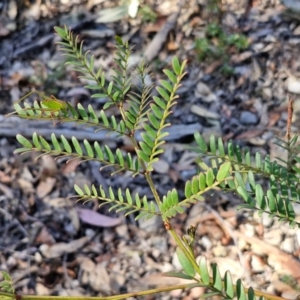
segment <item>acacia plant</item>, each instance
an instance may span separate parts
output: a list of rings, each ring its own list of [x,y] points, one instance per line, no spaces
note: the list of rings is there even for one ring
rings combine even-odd
[[[231,141],[224,145],[222,139],[211,136],[208,142],[199,133],[195,133],[195,144],[190,149],[198,154],[198,158],[195,162],[199,168],[199,173],[185,183],[184,198],[180,199],[178,191],[174,188],[161,197],[157,192],[152,179],[153,165],[164,151],[163,145],[168,134],[169,117],[178,97],[176,93],[185,74],[186,61],[181,63],[175,56],[172,61],[172,69],[164,70],[167,80],[161,80],[160,85],[155,87],[157,96],[152,95],[152,87],[146,84],[147,69],[143,63],[135,69],[140,78],[140,86],[134,86],[128,68],[128,61],[131,51],[127,43],[116,37],[116,66],[115,75],[109,83],[102,69],[95,70],[94,56],[83,52],[83,47],[67,28],[54,27],[62,41],[58,42],[66,58],[66,64],[70,66],[90,83],[85,86],[93,92],[92,98],[106,97],[107,101],[101,111],[95,111],[91,105],[85,108],[80,103],[75,107],[69,103],[45,96],[32,104],[25,101],[15,102],[13,113],[22,118],[41,120],[53,120],[57,122],[72,122],[129,138],[135,150],[135,156],[118,149],[114,150],[95,142],[86,140],[80,141],[74,137],[70,140],[54,134],[46,138],[34,133],[31,140],[17,134],[17,139],[22,146],[15,153],[25,153],[37,150],[42,155],[64,156],[79,158],[83,161],[92,160],[98,161],[107,166],[111,166],[116,170],[112,175],[126,170],[131,172],[133,176],[143,176],[149,185],[155,201],[148,201],[147,195],[132,194],[130,190],[115,190],[110,186],[107,192],[102,186],[85,186],[81,188],[75,185],[75,191],[79,200],[97,199],[103,204],[111,205],[110,209],[135,215],[135,219],[148,218],[158,215],[162,218],[166,229],[177,243],[177,254],[182,267],[180,272],[170,272],[164,275],[190,279],[193,283],[172,286],[108,297],[97,297],[97,299],[124,299],[128,297],[203,286],[209,291],[202,297],[206,298],[217,295],[225,299],[236,298],[240,300],[260,298],[276,299],[280,298],[244,287],[240,279],[233,283],[229,269],[222,279],[217,264],[212,264],[209,269],[205,257],[196,262],[193,246],[195,235],[195,229],[192,225],[188,230],[186,236],[180,236],[173,230],[171,219],[198,201],[204,201],[204,194],[216,189],[239,194],[244,201],[240,207],[267,213],[272,217],[288,222],[291,226],[300,225],[295,219],[294,203],[299,203],[299,176],[300,170],[294,162],[300,162],[298,156],[297,137],[287,136],[287,140],[281,140],[280,145],[288,151],[288,159],[279,164],[275,161],[271,161],[269,156],[263,158],[259,152],[252,156],[249,149],[242,149]],[[0,298],[14,298],[18,299],[18,295],[13,294],[8,275],[5,274],[5,284],[0,285]],[[108,117],[106,111],[111,106],[116,106],[120,112],[120,118]],[[270,183],[266,189],[260,183],[263,178]],[[23,300],[30,300],[34,296],[22,295]],[[141,132],[141,139],[137,140],[137,132]],[[51,299],[53,296],[43,296],[43,299]]]

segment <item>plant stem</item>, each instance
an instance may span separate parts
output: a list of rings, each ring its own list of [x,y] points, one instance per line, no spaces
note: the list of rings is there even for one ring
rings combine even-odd
[[[148,183],[154,197],[157,204],[158,206],[161,202],[161,201],[151,176],[149,173],[145,173],[145,177]],[[131,137],[131,141],[135,149],[139,149],[138,143],[137,142],[135,138]],[[144,171],[145,169],[145,172],[147,168],[145,163],[142,159],[141,160],[137,154],[137,157]]]
[[[197,283],[191,283],[187,284],[177,285],[171,286],[158,288],[142,291],[129,293],[113,296],[102,297],[76,296],[52,296],[30,295],[21,295],[20,299],[23,300],[113,300],[126,299],[130,297],[133,297],[153,294],[157,293],[166,292],[179,289],[187,289],[199,286],[199,284]],[[14,294],[0,291],[0,298],[1,300],[1,296],[8,297],[12,299],[16,299],[16,295]],[[101,280],[100,277],[99,280]]]
[[[189,260],[190,262],[193,266],[195,271],[201,276],[200,271],[200,269],[198,265],[195,260],[194,256],[193,255],[184,244],[181,239],[174,230],[174,229],[171,228],[169,231],[176,242],[177,244],[181,249]]]

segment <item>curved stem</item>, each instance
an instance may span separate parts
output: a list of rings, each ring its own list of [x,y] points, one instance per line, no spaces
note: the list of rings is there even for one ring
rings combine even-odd
[[[128,293],[119,295],[103,297],[99,297],[77,296],[79,297],[73,296],[52,296],[30,295],[18,295],[10,293],[0,291],[0,299],[11,298],[11,299],[30,300],[115,300],[126,299],[132,297],[147,295],[175,290],[180,289],[187,289],[195,287],[200,285],[197,283],[188,283],[190,284],[175,285],[166,287],[151,289],[143,291]]]
[[[190,248],[187,248],[182,241],[182,240],[172,228],[169,231],[176,242],[177,244],[181,249],[184,253],[187,258],[188,258],[190,262],[193,266],[195,271],[201,276],[201,272],[199,267],[195,260],[193,253],[190,250]]]

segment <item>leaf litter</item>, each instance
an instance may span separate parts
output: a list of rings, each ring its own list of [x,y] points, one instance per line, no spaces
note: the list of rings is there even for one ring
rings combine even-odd
[[[95,64],[108,72],[113,69],[113,36],[117,34],[135,44],[133,65],[138,63],[144,54],[153,68],[154,82],[162,78],[161,69],[168,65],[173,54],[189,61],[188,74],[179,92],[180,96],[171,119],[175,127],[171,127],[161,164],[155,164],[154,180],[161,194],[175,186],[182,190],[183,181],[197,174],[192,156],[184,146],[191,142],[193,132],[198,131],[207,137],[214,133],[267,153],[274,157],[282,155],[277,148],[271,146],[275,133],[284,136],[288,92],[299,95],[299,19],[276,0],[273,5],[268,1],[253,2],[252,7],[243,5],[238,1],[228,1],[221,15],[213,15],[207,11],[206,0],[199,1],[199,6],[190,1],[178,8],[176,1],[162,1],[155,6],[152,0],[144,1],[153,11],[154,18],[147,21],[139,13],[134,17],[127,17],[118,1],[60,1],[58,5],[53,2],[30,1],[21,5],[19,1],[10,0],[0,7],[0,35],[3,39],[0,50],[1,83],[0,154],[0,228],[2,235],[0,252],[2,257],[0,268],[8,271],[13,276],[18,292],[43,294],[104,295],[147,288],[147,283],[162,284],[160,273],[173,269],[175,246],[173,241],[163,233],[163,225],[159,222],[138,224],[131,218],[109,212],[107,206],[99,209],[97,200],[83,205],[67,198],[73,194],[73,184],[94,183],[98,185],[128,188],[149,195],[149,190],[142,180],[123,175],[111,177],[108,170],[99,171],[100,166],[92,163],[80,164],[76,161],[45,159],[34,160],[35,155],[13,156],[12,152],[17,146],[14,137],[18,132],[29,136],[39,128],[44,136],[56,131],[70,137],[78,134],[79,140],[86,138],[117,146],[115,142],[104,134],[85,131],[66,124],[53,127],[51,122],[45,123],[3,118],[4,114],[11,111],[11,103],[33,88],[74,103],[90,104],[89,92],[82,88],[82,83],[75,73],[63,68],[63,60],[54,43],[53,26],[66,24],[74,30],[74,34],[84,34],[85,47],[97,53]],[[230,268],[238,271],[242,269],[236,260],[238,249],[248,263],[243,267],[253,275],[245,277],[245,284],[258,288],[268,285],[268,291],[284,295],[296,293],[293,287],[279,284],[282,272],[298,277],[296,263],[287,254],[297,257],[299,240],[294,231],[275,221],[269,226],[261,229],[261,218],[253,212],[247,227],[240,223],[242,213],[234,210],[239,201],[235,196],[217,194],[207,196],[205,202],[213,208],[223,221],[219,220],[200,203],[176,218],[175,223],[183,234],[188,224],[199,225],[196,232],[197,244],[195,251],[197,255],[204,254],[221,265],[223,270]],[[215,18],[221,18],[227,32],[243,33],[249,41],[249,47],[241,52],[228,48],[229,67],[226,72],[222,56],[201,61],[195,45],[197,39],[205,37],[205,27]],[[122,10],[122,19],[106,24],[97,22],[101,11],[117,9]],[[194,292],[180,291],[172,292],[170,297],[198,297],[206,291],[200,289]],[[96,99],[90,103],[100,110],[105,99]],[[285,240],[274,240],[279,231],[285,234]],[[296,114],[293,130],[298,130],[299,118]],[[157,244],[168,244],[168,249],[161,249]],[[217,49],[218,41],[214,38],[213,51]],[[241,116],[247,111],[248,120]],[[28,278],[35,282],[34,289]],[[234,235],[227,235],[231,228]],[[298,242],[291,244],[290,238]],[[299,104],[296,98],[296,112]],[[231,238],[239,243],[231,243]]]

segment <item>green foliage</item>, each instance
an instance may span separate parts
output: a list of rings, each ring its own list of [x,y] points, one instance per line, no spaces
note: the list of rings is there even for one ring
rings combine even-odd
[[[300,288],[299,283],[298,283],[296,278],[294,278],[289,275],[283,275],[281,279],[281,281],[289,285],[290,286],[298,292],[300,292]]]
[[[135,215],[135,219],[150,218],[154,216],[161,216],[166,228],[174,238],[178,247],[176,251],[183,270],[170,272],[165,275],[194,280],[193,284],[184,287],[204,286],[210,291],[202,297],[206,298],[217,295],[225,299],[256,299],[256,292],[251,288],[245,289],[240,279],[234,284],[229,270],[222,278],[217,265],[213,264],[210,271],[203,256],[199,263],[194,256],[193,246],[195,239],[195,227],[188,228],[187,237],[179,237],[170,224],[170,219],[178,214],[185,212],[186,208],[199,201],[203,201],[205,193],[221,190],[225,192],[233,192],[241,196],[243,203],[240,207],[267,213],[272,217],[287,222],[292,226],[300,226],[296,219],[294,204],[299,203],[300,187],[299,189],[300,160],[298,156],[300,149],[297,143],[298,137],[293,137],[288,141],[278,140],[278,144],[288,152],[288,159],[280,164],[276,161],[271,161],[269,155],[263,158],[259,152],[252,154],[248,148],[242,149],[231,141],[224,145],[221,138],[210,137],[207,142],[200,133],[195,133],[195,144],[189,148],[199,154],[195,163],[199,169],[199,173],[186,182],[183,196],[175,189],[168,191],[160,198],[151,176],[154,170],[154,163],[158,162],[164,150],[163,145],[168,134],[167,128],[170,124],[170,115],[178,97],[176,93],[185,74],[186,61],[182,63],[174,56],[171,67],[164,70],[165,77],[156,88],[157,94],[152,96],[152,86],[146,85],[147,67],[142,63],[134,70],[129,70],[128,61],[131,51],[127,43],[116,37],[115,74],[111,81],[107,81],[105,73],[100,69],[95,71],[94,56],[83,52],[83,44],[77,45],[78,41],[67,28],[55,27],[56,32],[61,38],[60,44],[70,66],[90,83],[85,86],[93,92],[98,90],[92,97],[103,97],[107,100],[102,110],[97,111],[90,105],[85,109],[80,103],[76,107],[55,97],[49,98],[37,92],[39,98],[32,103],[23,100],[34,93],[29,93],[14,105],[15,109],[13,113],[22,118],[42,120],[54,120],[58,122],[72,122],[80,125],[92,127],[96,130],[106,130],[109,135],[113,133],[119,136],[126,136],[135,150],[134,154],[86,140],[80,141],[74,136],[69,140],[62,134],[59,138],[53,133],[48,139],[34,132],[30,140],[21,135],[17,135],[17,139],[22,146],[15,153],[24,153],[37,150],[41,155],[65,156],[71,159],[80,158],[82,162],[94,159],[112,170],[111,175],[125,171],[131,172],[132,176],[144,177],[150,187],[154,201],[149,201],[149,196],[134,194],[128,189],[124,191],[120,188],[115,191],[111,186],[106,190],[101,186],[75,186],[76,198],[85,202],[94,199],[100,201],[101,205],[110,205],[110,210]],[[213,24],[207,30],[210,37],[223,39],[224,33],[220,28]],[[108,117],[106,109],[114,105],[120,112],[120,118]],[[226,38],[226,45],[243,45],[244,41],[236,37]],[[134,87],[130,75],[133,71],[139,75],[141,85]],[[207,50],[212,47],[206,41]],[[269,182],[266,188],[262,180]],[[137,133],[142,137],[138,141]],[[273,296],[266,295],[270,300]],[[1,285],[7,289],[7,285]]]
[[[223,279],[221,276],[217,264],[211,264],[211,272],[207,266],[207,261],[204,256],[200,258],[198,274],[201,278],[201,282],[196,286],[210,286],[210,292],[206,293],[200,297],[204,299],[214,296],[218,296],[224,299],[233,299],[246,300],[265,299],[262,297],[256,297],[253,288],[245,289],[241,281],[242,280],[237,280],[236,284],[233,283],[230,272],[228,270],[225,274]],[[195,269],[192,268],[190,261],[185,255],[181,249],[177,248],[177,254],[184,271],[182,272],[168,272],[164,274],[168,276],[180,278],[185,279],[195,279]]]
[[[3,281],[0,282],[0,291],[2,291],[10,293],[14,293],[15,291],[13,286],[13,282],[12,279],[7,272],[3,271],[1,271],[3,277]]]
[[[231,75],[233,72],[233,70],[229,63],[230,59],[230,55],[234,52],[240,52],[248,48],[249,44],[247,37],[241,34],[227,34],[223,28],[216,22],[212,22],[207,25],[205,32],[205,37],[196,39],[195,44],[195,49],[198,56],[199,60],[204,61],[206,60],[211,61],[217,59],[221,59],[223,63],[222,62],[221,72],[225,75]]]
[[[78,195],[78,201],[80,200],[89,201],[93,199],[97,199],[102,201],[99,207],[105,204],[113,204],[110,208],[110,210],[114,210],[117,212],[126,211],[125,216],[133,213],[138,212],[138,215],[134,218],[137,220],[144,217],[149,219],[155,215],[161,214],[157,211],[153,202],[148,203],[147,197],[145,196],[141,199],[137,193],[134,198],[130,193],[129,189],[126,189],[124,196],[121,189],[118,189],[117,194],[115,194],[111,186],[106,194],[102,186],[98,189],[93,185],[90,189],[86,184],[82,190],[79,186],[75,185],[74,187],[76,192]]]
[[[285,166],[278,164],[277,161],[271,161],[269,156],[262,158],[258,151],[255,156],[251,156],[249,149],[241,149],[230,141],[225,148],[220,137],[217,141],[212,135],[208,146],[200,134],[196,133],[195,138],[198,147],[192,148],[201,155],[197,162],[200,168],[207,170],[211,164],[218,168],[219,164],[223,162],[230,162],[234,171],[233,179],[227,181],[228,186],[223,185],[222,188],[226,190],[236,191],[244,200],[246,204],[239,206],[242,208],[248,208],[258,210],[261,215],[264,212],[269,214],[273,217],[277,217],[279,220],[288,222],[292,226],[296,225],[299,227],[300,223],[295,221],[295,212],[293,207],[293,203],[300,203],[299,199],[300,191],[298,186],[299,178],[297,171],[300,168],[294,165],[292,170],[296,170],[295,174],[289,171],[289,165]],[[269,181],[269,188],[264,191],[261,185],[257,180],[263,178]],[[204,157],[206,156],[210,158],[210,163],[205,162]],[[291,153],[296,153],[292,147],[290,147]],[[293,139],[293,145],[298,149],[295,143],[295,139]]]
[[[209,38],[217,37],[221,38],[222,36],[222,39],[224,34],[225,34],[220,26],[216,23],[210,23],[212,24],[208,24],[206,28],[206,36]]]
[[[138,12],[141,17],[142,21],[145,22],[149,22],[153,23],[156,22],[157,18],[158,17],[156,12],[151,8],[152,7],[146,4],[143,4],[142,6],[141,4]]]

